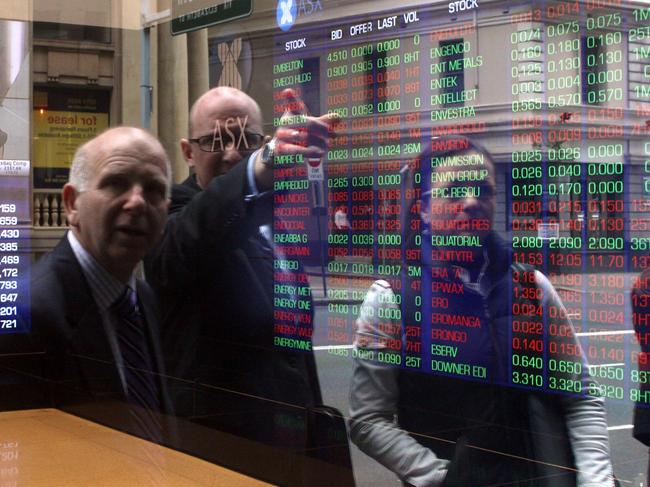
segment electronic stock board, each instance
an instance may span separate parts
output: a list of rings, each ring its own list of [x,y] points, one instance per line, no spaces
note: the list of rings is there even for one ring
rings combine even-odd
[[[511,262],[547,275],[564,303],[543,313],[535,305],[542,292],[534,287],[512,285],[512,293],[525,293],[530,306],[520,304],[522,296],[511,296],[512,318],[509,324],[509,372],[503,381],[508,385],[647,402],[639,387],[644,381],[638,372],[639,348],[633,333],[629,288],[650,262],[650,5],[610,0],[528,2],[441,2],[302,25],[276,35],[273,63],[274,126],[287,121],[283,90],[291,87],[315,113],[338,113],[336,134],[323,161],[323,181],[309,180],[307,164],[292,157],[276,158],[274,237],[281,253],[275,264],[276,345],[300,349],[311,348],[310,291],[300,263],[323,256],[322,269],[326,276],[326,317],[313,325],[313,333],[322,333],[331,353],[348,357],[360,354],[352,345],[362,302],[373,279],[384,279],[395,293],[379,321],[399,323],[399,332],[372,359],[389,365],[489,382],[491,373],[462,352],[472,341],[472,327],[483,327],[448,302],[461,299],[463,291],[449,287],[445,267],[469,254],[476,240],[442,238],[433,227],[425,229],[413,203],[421,204],[421,194],[437,181],[441,160],[429,155],[468,138],[488,148],[496,163],[496,188],[493,227],[509,244]],[[588,388],[561,375],[588,371],[601,385]],[[528,271],[513,275],[513,280],[530,280]]]

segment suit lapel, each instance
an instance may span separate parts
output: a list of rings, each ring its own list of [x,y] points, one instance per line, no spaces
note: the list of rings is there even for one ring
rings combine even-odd
[[[63,303],[63,312],[65,323],[65,331],[79,377],[86,387],[94,396],[97,392],[97,374],[110,382],[123,393],[122,381],[115,365],[115,356],[112,350],[110,338],[107,334],[98,308],[94,300],[90,287],[85,278],[82,269],[71,248],[66,235],[52,252],[53,264],[52,270],[60,275],[61,283],[60,297]]]

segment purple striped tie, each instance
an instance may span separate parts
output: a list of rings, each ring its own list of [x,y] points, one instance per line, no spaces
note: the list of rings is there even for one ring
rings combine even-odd
[[[119,320],[117,335],[119,345],[123,360],[128,402],[132,405],[131,412],[136,424],[137,432],[152,441],[161,442],[161,427],[156,415],[161,410],[160,403],[160,391],[153,372],[153,363],[146,335],[144,318],[139,309],[134,291],[128,285],[112,307]]]

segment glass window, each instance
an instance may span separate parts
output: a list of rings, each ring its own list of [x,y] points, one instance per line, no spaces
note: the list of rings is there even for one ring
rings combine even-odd
[[[650,317],[650,9],[647,2],[607,0],[380,2],[276,1],[253,6],[251,0],[174,2],[170,12],[141,12],[137,7],[69,4],[60,12],[34,15],[32,40],[27,22],[0,21],[0,62],[8,67],[0,86],[0,353],[0,421],[17,419],[12,410],[27,409],[30,420],[50,425],[64,420],[32,416],[45,406],[98,424],[145,439],[148,447],[161,445],[276,485],[639,486],[647,484],[650,412],[648,324]],[[0,470],[20,479],[14,460],[31,441],[8,437],[1,445]],[[169,464],[199,465],[189,456]],[[114,18],[117,24],[83,19]],[[130,444],[122,435],[110,444]],[[76,41],[70,50],[57,41]]]
[[[111,43],[111,29],[103,27],[78,25],[72,24],[63,24],[51,22],[34,22],[34,38],[39,39],[73,41],[88,41],[100,43]]]

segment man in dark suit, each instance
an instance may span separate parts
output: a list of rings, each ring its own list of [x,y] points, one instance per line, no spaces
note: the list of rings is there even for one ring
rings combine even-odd
[[[31,282],[32,305],[31,310],[32,332],[46,352],[43,375],[54,405],[79,415],[157,442],[164,441],[167,432],[163,413],[171,412],[166,391],[154,297],[147,284],[135,278],[134,268],[163,232],[168,204],[170,167],[165,151],[156,138],[141,129],[120,126],[106,131],[80,147],[74,156],[69,181],[63,188],[63,200],[70,229],[53,251],[42,258],[32,269]]]
[[[163,319],[165,351],[169,373],[187,380],[188,387],[175,393],[177,412],[215,428],[275,446],[294,447],[305,444],[302,416],[306,407],[317,405],[322,401],[312,351],[295,351],[274,346],[274,257],[272,234],[273,156],[279,154],[299,154],[305,157],[321,157],[327,145],[332,118],[303,116],[302,103],[287,92],[288,103],[300,125],[290,124],[278,128],[273,139],[263,136],[261,109],[248,95],[234,88],[217,87],[202,95],[191,109],[189,137],[180,141],[183,154],[194,173],[181,184],[173,186],[170,213],[163,238],[145,260],[146,277],[158,296]]]

